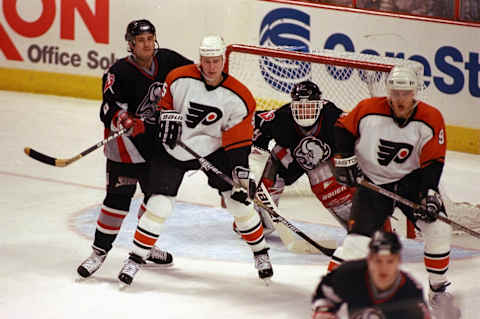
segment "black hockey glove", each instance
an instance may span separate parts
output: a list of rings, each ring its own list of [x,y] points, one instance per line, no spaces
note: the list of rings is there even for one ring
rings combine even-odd
[[[422,220],[428,223],[434,222],[437,218],[439,214],[443,212],[445,215],[445,208],[440,194],[436,191],[432,189],[429,189],[425,197],[421,199],[421,207],[413,212],[416,219]]]
[[[351,187],[358,186],[357,178],[362,177],[363,175],[358,163],[356,155],[352,154],[340,153],[335,155],[334,159],[334,163],[335,167],[334,170],[334,174],[336,178],[339,183]]]
[[[232,191],[231,198],[246,205],[250,204],[255,195],[256,187],[255,178],[248,168],[237,166],[232,171],[233,186]]]
[[[172,149],[174,148],[178,140],[180,139],[182,131],[183,115],[173,110],[164,110],[160,112],[159,121],[159,138],[161,142],[166,144]]]

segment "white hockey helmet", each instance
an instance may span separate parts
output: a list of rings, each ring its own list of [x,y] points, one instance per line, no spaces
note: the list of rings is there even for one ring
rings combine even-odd
[[[390,90],[403,90],[408,91],[412,90],[417,93],[419,86],[419,82],[418,77],[414,70],[408,66],[402,65],[398,65],[393,67],[389,74],[387,78],[386,83],[387,94],[390,95]]]
[[[222,56],[224,57],[226,46],[224,41],[222,37],[218,35],[208,35],[203,38],[200,45],[199,50],[199,55],[205,57],[209,57]]]

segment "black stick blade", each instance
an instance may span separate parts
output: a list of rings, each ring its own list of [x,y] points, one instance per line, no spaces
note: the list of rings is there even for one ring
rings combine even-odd
[[[25,147],[24,150],[25,154],[34,159],[48,165],[57,166],[56,159],[54,158],[38,152],[33,149],[29,148],[30,147]]]

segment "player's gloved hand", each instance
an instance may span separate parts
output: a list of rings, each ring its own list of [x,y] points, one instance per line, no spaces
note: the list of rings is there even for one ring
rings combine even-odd
[[[119,129],[123,128],[128,129],[127,134],[133,137],[137,136],[139,134],[143,134],[145,131],[145,126],[143,120],[139,118],[133,116],[127,112],[122,110],[122,111],[117,112],[116,116],[114,116],[114,126]]]
[[[232,191],[231,198],[246,205],[250,204],[255,195],[256,187],[255,179],[254,175],[250,171],[250,169],[244,167],[236,166],[232,172],[233,185]]]
[[[334,163],[335,167],[334,170],[334,174],[336,178],[339,183],[351,187],[358,186],[357,178],[364,176],[358,164],[356,155],[352,154],[343,153],[339,153],[334,156]]]
[[[172,149],[174,148],[177,142],[181,138],[183,119],[183,115],[173,110],[162,110],[159,117],[159,138],[161,142],[166,144]]]
[[[434,222],[437,218],[439,214],[443,212],[445,215],[445,208],[440,194],[436,191],[430,188],[427,192],[426,196],[421,199],[421,208],[414,210],[414,215],[417,219],[422,220],[428,223]]]

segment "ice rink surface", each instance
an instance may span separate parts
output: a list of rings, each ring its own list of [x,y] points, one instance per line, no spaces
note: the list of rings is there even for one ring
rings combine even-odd
[[[105,162],[101,149],[64,168],[48,166],[26,157],[22,149],[27,146],[56,157],[65,158],[74,156],[103,138],[103,129],[98,117],[99,101],[0,91],[1,118],[0,135],[2,150],[0,166],[1,187],[0,278],[0,318],[74,319],[141,318],[273,318],[310,318],[310,297],[321,275],[325,273],[327,259],[320,255],[292,255],[273,237],[271,254],[275,275],[269,288],[258,277],[251,258],[249,248],[231,233],[229,215],[218,208],[219,200],[215,191],[208,188],[202,173],[187,176],[180,190],[177,221],[166,229],[164,243],[160,235],[159,246],[173,252],[176,265],[168,269],[140,270],[131,287],[120,291],[116,277],[128,252],[129,234],[124,230],[102,268],[89,280],[78,280],[76,267],[90,254],[96,211],[104,198]],[[452,258],[449,274],[452,285],[450,291],[455,294],[465,318],[477,318],[480,307],[480,258],[478,240],[467,235],[455,236],[455,253],[467,248],[467,254]],[[480,156],[448,151],[446,166],[442,180],[448,195],[454,200],[479,204]],[[323,211],[320,204],[313,200],[284,198],[280,206],[284,215],[294,222],[313,222],[321,229],[339,229],[334,220]],[[421,259],[412,257],[406,248],[403,267],[427,288],[427,276]],[[206,216],[212,216],[209,220],[199,223]],[[309,234],[316,229],[309,224]]]

